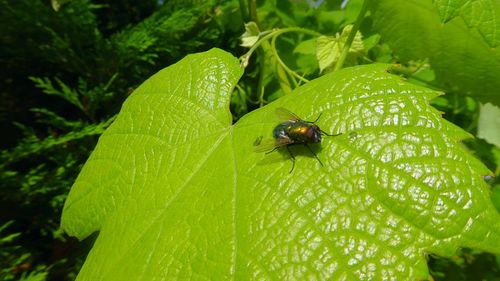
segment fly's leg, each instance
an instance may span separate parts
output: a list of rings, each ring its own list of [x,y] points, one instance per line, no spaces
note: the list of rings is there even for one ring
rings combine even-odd
[[[328,136],[337,136],[342,134],[343,133],[335,134],[330,134],[320,129],[320,132],[325,135]],[[307,123],[314,124],[319,120],[322,115],[322,113],[320,113],[318,117],[313,121],[304,121]]]
[[[278,149],[279,147],[278,146],[269,151],[265,153],[266,155],[271,153]]]
[[[292,160],[292,167],[290,171],[288,172],[291,173],[292,173],[293,169],[294,171],[295,161],[295,157],[292,153],[289,147],[289,145],[286,145],[286,148]]]
[[[334,136],[338,136],[342,134],[343,133],[335,134],[331,134],[324,132],[326,131],[320,130],[321,133],[327,136],[332,136],[330,137]]]
[[[322,166],[324,166],[322,162],[321,161],[310,147],[307,143],[304,143],[304,146],[308,148],[308,149],[313,155],[321,165]]]
[[[304,121],[311,124],[312,124],[316,123],[320,118],[322,114],[321,112],[318,117],[313,121]]]

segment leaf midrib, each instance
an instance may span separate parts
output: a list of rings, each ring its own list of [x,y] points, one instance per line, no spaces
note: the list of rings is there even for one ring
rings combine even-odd
[[[149,225],[145,226],[144,230],[141,232],[133,242],[129,243],[129,246],[127,250],[123,252],[122,256],[114,261],[116,262],[109,266],[109,269],[116,268],[117,264],[121,264],[121,261],[127,256],[126,254],[134,248],[138,241],[140,241],[144,234],[154,225],[156,225],[157,220],[161,218],[165,213],[168,208],[177,197],[184,189],[190,181],[201,169],[212,154],[220,145],[227,136],[228,132],[226,134],[222,134],[199,162],[197,166],[193,170],[193,171],[189,176],[177,190],[174,194],[171,195],[169,199],[165,204],[157,216],[149,220]],[[102,280],[112,280],[108,274],[112,274],[114,272],[110,271],[102,274],[106,277]],[[119,210],[115,210],[115,212],[119,212]],[[121,207],[125,208],[126,206]]]

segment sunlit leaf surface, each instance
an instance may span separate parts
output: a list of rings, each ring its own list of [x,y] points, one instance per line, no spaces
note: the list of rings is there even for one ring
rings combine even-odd
[[[99,236],[79,275],[78,280],[343,280],[411,280],[428,277],[425,254],[451,255],[460,245],[499,253],[500,217],[491,203],[487,186],[481,177],[489,172],[458,143],[467,134],[447,122],[427,103],[438,93],[408,83],[387,72],[388,65],[359,66],[326,75],[299,88],[292,94],[245,116],[233,126],[228,108],[231,92],[241,73],[237,59],[222,51],[215,49],[208,52],[189,56],[147,80],[125,103],[117,119],[103,135],[75,183],[67,200],[62,219],[64,231],[81,239],[98,230]],[[291,162],[287,153],[282,150],[268,154],[254,152],[254,144],[262,138],[270,138],[272,130],[277,123],[273,111],[278,107],[285,107],[306,120],[314,120],[322,112],[317,124],[326,132],[343,135],[325,138],[322,144],[313,148],[325,166],[320,165],[308,150],[298,146],[292,149],[297,158],[295,169],[290,173]]]

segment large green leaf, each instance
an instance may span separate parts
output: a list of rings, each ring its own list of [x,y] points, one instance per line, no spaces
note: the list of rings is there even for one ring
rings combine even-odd
[[[500,40],[500,1],[481,0],[467,1],[456,0],[438,1],[434,5],[431,0],[383,0],[374,2],[373,10],[374,28],[382,34],[382,39],[391,46],[403,62],[411,60],[428,58],[432,67],[436,73],[436,79],[445,90],[479,97],[483,100],[499,104],[500,100],[500,54],[498,47]]]
[[[444,120],[427,102],[438,94],[428,89],[410,84],[387,72],[387,65],[357,66],[323,76],[299,88],[292,94],[245,116],[233,126],[228,108],[232,88],[241,74],[237,59],[220,50],[215,49],[208,52],[189,56],[178,63],[159,72],[140,86],[126,102],[116,120],[105,132],[72,188],[63,212],[62,227],[66,232],[81,239],[98,230],[99,235],[79,275],[78,280],[296,280],[379,280],[386,279],[409,280],[428,277],[425,254],[452,255],[457,247],[464,246],[500,253],[500,217],[491,203],[487,186],[481,177],[489,171],[478,161],[469,155],[458,142],[468,134]],[[263,136],[267,139],[276,123],[273,113],[276,107],[284,107],[311,121],[322,112],[319,124],[324,131],[343,135],[327,138],[315,148],[323,166],[303,148],[295,147],[293,151],[297,156],[295,170],[290,174],[291,162],[285,150],[267,154],[254,152],[254,144]]]

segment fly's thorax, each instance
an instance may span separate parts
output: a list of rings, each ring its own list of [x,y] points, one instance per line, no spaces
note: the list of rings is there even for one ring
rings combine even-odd
[[[282,123],[281,123],[274,128],[273,133],[273,137],[278,140],[286,138],[289,138],[288,133],[294,122],[295,121],[287,121]]]

